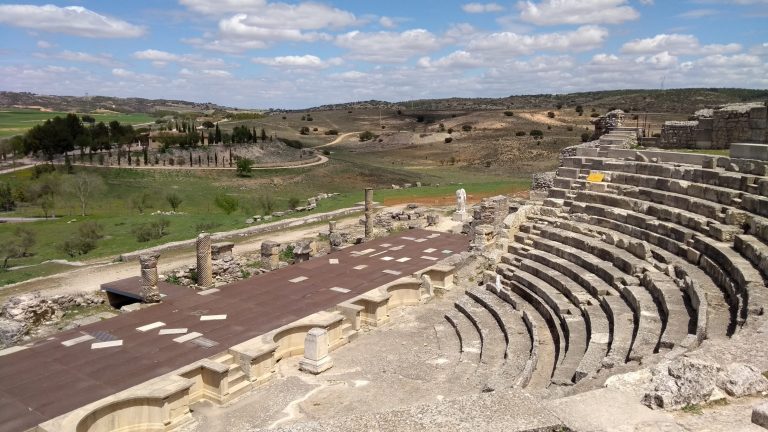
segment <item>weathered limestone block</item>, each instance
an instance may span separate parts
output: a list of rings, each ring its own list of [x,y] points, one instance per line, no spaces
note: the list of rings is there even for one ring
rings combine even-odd
[[[323,328],[313,328],[306,334],[304,345],[304,357],[300,360],[299,365],[300,370],[317,375],[329,369],[333,366],[332,358],[328,355],[329,347],[329,340],[328,331]]]
[[[753,407],[751,418],[751,422],[755,424],[764,428],[768,429],[768,402],[764,402],[760,404]]]
[[[431,279],[429,275],[425,274],[422,274],[420,280],[420,288],[421,292],[430,297],[434,297],[434,286]]]
[[[642,399],[643,403],[651,408],[677,409],[690,404],[699,404],[707,401],[715,390],[717,378],[720,371],[719,365],[700,360],[683,357],[667,363],[659,364],[651,370],[653,376],[652,383],[653,389],[645,394]]]
[[[161,296],[157,286],[158,278],[157,264],[160,254],[158,253],[150,253],[139,256],[141,271],[141,288],[140,292],[143,302],[148,303],[156,303],[161,300]]]
[[[768,390],[768,380],[763,376],[759,370],[751,365],[740,363],[731,363],[718,377],[717,384],[731,396],[736,397],[740,397],[757,394]]]
[[[221,242],[219,243],[215,243],[211,245],[211,258],[214,260],[222,260],[229,259],[233,257],[233,253],[234,243],[230,242]]]
[[[196,242],[197,274],[197,285],[201,287],[208,288],[213,286],[212,267],[211,238],[210,234],[206,233],[202,233],[198,235]]]
[[[278,269],[279,265],[280,244],[274,241],[264,241],[261,245],[261,256],[262,260],[270,270]]]
[[[304,240],[297,243],[293,251],[296,263],[300,262],[307,261],[312,257],[316,255],[318,250],[317,243],[313,240]]]

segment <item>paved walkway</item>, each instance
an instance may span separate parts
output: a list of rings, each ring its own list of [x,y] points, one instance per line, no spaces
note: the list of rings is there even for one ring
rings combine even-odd
[[[468,242],[464,236],[420,230],[412,230],[353,247],[222,287],[218,293],[202,296],[189,289],[161,283],[160,290],[167,295],[161,304],[66,332],[37,343],[30,348],[0,357],[0,432],[21,431],[95,401],[167,373],[198,360],[216,355],[230,347],[317,312],[329,309],[360,294],[433,265],[439,260],[467,248]],[[217,344],[208,349],[195,343],[193,337],[179,343],[173,339],[195,332]],[[138,278],[104,285],[113,289],[128,292],[138,288]],[[183,329],[183,334],[159,334],[167,329]],[[143,326],[154,327],[149,331],[138,331]]]

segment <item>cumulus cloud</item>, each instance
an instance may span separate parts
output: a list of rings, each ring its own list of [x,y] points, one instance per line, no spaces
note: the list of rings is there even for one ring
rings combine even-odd
[[[488,13],[499,12],[504,11],[504,7],[496,3],[469,3],[462,5],[462,10],[467,13],[471,13],[475,14],[482,13]]]
[[[720,12],[714,9],[694,9],[682,13],[677,16],[688,19],[696,19],[716,15]]]
[[[692,35],[680,34],[659,34],[650,38],[632,40],[624,44],[621,49],[621,53],[632,54],[649,54],[667,52],[676,55],[722,54],[734,53],[742,50],[741,45],[735,43],[727,44],[721,44],[701,45],[697,37]]]
[[[35,53],[34,56],[39,58],[48,59],[54,59],[73,62],[79,62],[97,64],[111,67],[119,64],[111,54],[93,54],[66,50],[58,53]]]
[[[104,16],[80,6],[59,7],[54,5],[46,5],[42,6],[15,4],[0,5],[0,23],[25,28],[49,32],[60,33],[93,38],[132,38],[142,36],[145,32],[144,28],[119,19]]]
[[[278,68],[293,69],[325,69],[331,66],[337,66],[343,63],[343,60],[339,58],[333,58],[325,61],[318,57],[313,55],[305,55],[301,56],[289,56],[267,57],[258,57],[251,60],[256,63]]]
[[[395,20],[391,18],[386,16],[381,16],[383,17],[380,17],[378,22],[381,27],[388,28],[388,29],[393,28],[397,26],[397,24]]]
[[[423,68],[474,68],[483,66],[485,62],[479,58],[466,51],[461,50],[455,51],[444,57],[434,60],[428,57],[424,57],[420,58],[417,64]]]
[[[401,32],[373,32],[369,33],[357,31],[350,32],[337,36],[335,41],[337,45],[350,51],[350,57],[361,60],[385,63],[395,63],[404,62],[415,56],[425,54],[440,48],[440,43],[437,37],[429,31],[422,29],[414,29]]]
[[[526,35],[510,32],[493,33],[472,39],[467,43],[467,47],[472,51],[492,53],[499,55],[506,55],[529,54],[539,50],[568,51],[586,51],[600,47],[608,36],[608,30],[598,26],[583,26],[573,31]]]
[[[640,15],[635,9],[627,4],[627,0],[543,0],[538,3],[527,0],[518,2],[517,6],[520,11],[520,18],[525,21],[540,25],[579,24],[617,24],[637,19]]]
[[[224,66],[225,62],[221,59],[217,58],[209,58],[193,54],[185,54],[181,55],[159,50],[151,49],[134,52],[132,56],[137,59],[150,61],[157,66],[164,66],[169,63],[174,63],[198,67],[217,67]]]

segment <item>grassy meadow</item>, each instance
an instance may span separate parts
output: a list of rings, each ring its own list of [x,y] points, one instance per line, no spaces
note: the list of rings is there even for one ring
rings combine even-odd
[[[12,109],[10,110],[0,110],[0,138],[23,134],[32,127],[56,116],[64,117],[69,113],[65,112],[51,112],[29,109]],[[97,122],[102,121],[106,123],[116,120],[123,124],[137,124],[154,122],[155,118],[147,114],[141,113],[126,114],[118,113],[95,113],[91,115],[95,118]]]

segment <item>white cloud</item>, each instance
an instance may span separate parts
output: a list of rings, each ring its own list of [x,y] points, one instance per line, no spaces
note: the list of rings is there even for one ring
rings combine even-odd
[[[617,24],[637,19],[640,15],[635,9],[627,4],[627,0],[543,0],[538,3],[528,0],[518,2],[517,6],[520,11],[520,19],[539,25],[578,24]]]
[[[682,13],[677,16],[688,19],[696,19],[719,14],[720,12],[714,9],[694,9]]]
[[[663,51],[663,52],[649,56],[642,56],[635,59],[635,63],[642,65],[646,67],[651,67],[659,69],[664,69],[668,68],[673,67],[678,64],[678,57],[671,55],[667,51]]]
[[[38,42],[37,40],[36,46],[41,49],[49,49],[55,46],[55,45],[47,41],[43,40],[39,40]]]
[[[111,67],[119,64],[111,54],[93,54],[82,52],[77,52],[67,50],[57,53],[35,53],[34,56],[39,58],[50,59],[54,59],[66,61],[90,63]]]
[[[174,63],[198,67],[217,67],[224,66],[225,62],[221,59],[217,58],[209,58],[198,55],[190,54],[185,54],[181,55],[153,49],[134,52],[132,56],[137,59],[152,61],[155,66],[163,66],[169,63]]]
[[[486,63],[481,59],[466,51],[461,50],[455,51],[444,57],[433,61],[430,57],[422,57],[417,64],[423,68],[447,68],[451,69],[456,68],[474,68],[483,66]]]
[[[52,5],[37,6],[33,5],[9,4],[11,5],[0,5],[0,23],[25,28],[49,32],[62,33],[78,36],[96,38],[128,38],[139,37],[145,33],[145,29],[122,20],[105,16],[79,6],[60,7]]]
[[[240,39],[250,42],[258,41],[265,46],[272,42],[277,41],[311,42],[323,39],[327,39],[330,37],[323,33],[313,32],[303,32],[301,28],[281,28],[260,26],[257,22],[261,21],[261,18],[254,18],[246,14],[239,14],[230,18],[219,21],[219,31],[224,38]]]
[[[742,49],[741,45],[735,43],[727,44],[721,44],[701,45],[697,37],[692,35],[680,34],[659,34],[651,38],[637,39],[625,43],[621,49],[621,53],[632,54],[647,54],[660,53],[665,51],[674,55],[720,54],[732,53],[740,51]]]
[[[339,58],[333,58],[325,61],[318,57],[313,55],[305,55],[301,56],[289,56],[267,57],[258,57],[251,60],[256,63],[278,68],[293,69],[324,69],[333,66],[337,66],[343,63],[343,60]]]
[[[394,32],[377,32],[369,33],[354,31],[336,36],[335,44],[350,51],[350,57],[361,60],[385,63],[393,63],[404,62],[412,57],[434,51],[440,47],[440,43],[437,37],[429,31],[422,29],[412,29],[400,33]]]
[[[496,3],[469,3],[462,5],[462,10],[467,13],[471,13],[475,14],[482,13],[488,13],[499,12],[504,11],[504,7]]]
[[[583,26],[570,32],[523,35],[511,32],[492,33],[481,37],[474,38],[467,43],[467,47],[472,51],[495,53],[497,55],[509,55],[530,54],[539,50],[568,51],[586,51],[600,47],[608,35],[608,31],[602,27],[594,26]]]
[[[385,28],[392,29],[390,28],[394,28],[398,25],[397,24],[395,20],[391,18],[386,16],[382,16],[379,20],[379,25]]]
[[[179,3],[196,12],[209,15],[222,15],[230,13],[250,12],[257,13],[266,6],[267,0],[180,0]]]

